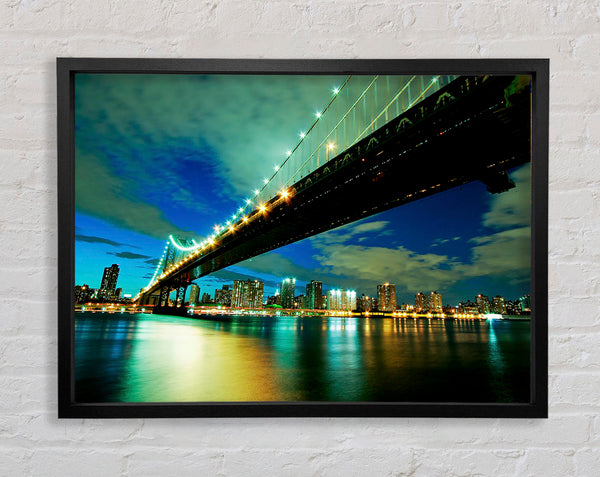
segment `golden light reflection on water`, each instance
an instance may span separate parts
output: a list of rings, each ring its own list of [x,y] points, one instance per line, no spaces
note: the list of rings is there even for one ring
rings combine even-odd
[[[524,323],[504,323],[466,322],[406,318],[366,319],[345,317],[305,318],[240,317],[227,321],[210,321],[152,315],[125,316],[82,313],[78,315],[76,327],[76,398],[81,402],[331,401],[464,401],[527,400],[528,388],[529,325]]]
[[[269,371],[273,366],[273,356],[266,347],[262,346],[257,338],[215,333],[204,329],[183,324],[163,323],[140,323],[138,333],[146,337],[136,344],[129,363],[129,375],[137,377],[123,397],[127,402],[152,401],[254,401],[274,400],[281,395],[281,390]]]

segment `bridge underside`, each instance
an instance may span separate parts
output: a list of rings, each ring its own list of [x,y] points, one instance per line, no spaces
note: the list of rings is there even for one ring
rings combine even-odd
[[[347,150],[294,185],[289,200],[278,199],[270,202],[264,215],[257,211],[247,224],[236,223],[236,230],[218,238],[217,248],[181,267],[175,275],[162,281],[146,292],[146,296],[161,289],[174,289],[195,279],[269,251],[374,214],[477,180],[484,182],[492,193],[502,192],[514,186],[508,178],[507,171],[530,160],[531,110],[529,86],[518,88],[519,77],[461,77]]]

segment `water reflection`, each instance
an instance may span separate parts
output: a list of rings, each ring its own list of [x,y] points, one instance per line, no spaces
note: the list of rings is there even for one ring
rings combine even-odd
[[[274,401],[526,402],[529,398],[529,322],[490,322],[403,318],[385,319],[337,318],[239,317],[226,321],[212,321],[153,315],[118,315],[78,313],[76,321],[76,400],[83,402]]]

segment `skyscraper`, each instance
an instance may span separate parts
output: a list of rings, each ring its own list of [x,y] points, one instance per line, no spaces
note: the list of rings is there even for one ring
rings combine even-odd
[[[306,308],[311,309],[323,309],[322,288],[322,282],[313,280],[306,284]]]
[[[431,291],[428,298],[428,309],[430,313],[442,313],[443,309],[442,304],[442,295],[434,291]]]
[[[395,285],[388,283],[377,285],[378,311],[390,312],[394,312],[396,309],[396,292]]]
[[[427,296],[420,292],[415,295],[415,312],[421,313],[422,312],[427,312],[429,309]]]
[[[119,273],[119,268],[118,264],[114,264],[109,267],[105,267],[101,283],[100,292],[103,298],[109,298],[114,296]]]
[[[247,280],[235,280],[233,283],[233,289],[231,303],[231,307],[252,308],[262,308],[264,282],[249,279]]]
[[[190,287],[189,300],[188,300],[190,305],[197,305],[199,301],[200,289],[200,287],[196,284],[191,284]]]
[[[295,284],[296,278],[286,278],[282,281],[281,288],[281,306],[284,308],[294,308],[295,290]]]

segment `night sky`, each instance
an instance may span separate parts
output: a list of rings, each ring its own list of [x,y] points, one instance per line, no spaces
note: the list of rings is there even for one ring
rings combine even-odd
[[[117,286],[133,296],[149,282],[169,234],[199,239],[211,234],[214,225],[224,223],[285,157],[314,120],[314,112],[323,109],[345,77],[325,76],[76,75],[76,283],[99,288],[104,267],[119,263],[120,273]],[[348,288],[367,295],[375,295],[377,283],[396,283],[398,302],[414,303],[414,293],[435,290],[442,294],[444,304],[453,304],[481,293],[515,299],[530,292],[530,164],[509,172],[518,187],[498,195],[489,194],[482,183],[475,182],[356,222],[251,259],[196,281],[202,291],[214,295],[214,289],[241,277],[265,280],[265,296],[272,295],[283,277],[297,278],[296,294],[304,294],[304,284],[312,279],[322,280],[324,291],[333,288]]]

